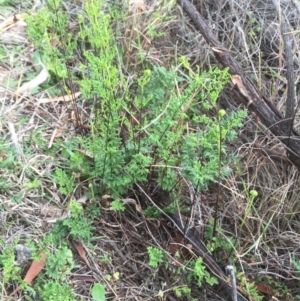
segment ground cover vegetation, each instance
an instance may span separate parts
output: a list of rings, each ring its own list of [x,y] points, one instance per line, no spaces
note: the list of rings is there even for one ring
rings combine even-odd
[[[48,0],[42,4],[12,1],[0,2],[4,12],[0,29],[1,42],[0,57],[3,76],[1,80],[0,197],[1,234],[0,239],[0,300],[227,300],[231,297],[196,249],[172,223],[170,217],[179,212],[197,232],[222,271],[229,264],[234,266],[239,292],[249,300],[296,300],[300,298],[298,277],[300,272],[298,172],[285,158],[282,146],[258,120],[232,98],[228,86],[231,76],[228,69],[219,67],[204,41],[175,1],[70,1]],[[271,1],[219,2],[199,1],[197,8],[208,21],[220,40],[234,53],[264,94],[271,96],[279,110],[283,110],[286,97],[285,64],[279,26],[269,24],[279,16]],[[283,10],[298,27],[295,17],[297,4],[292,1]]]

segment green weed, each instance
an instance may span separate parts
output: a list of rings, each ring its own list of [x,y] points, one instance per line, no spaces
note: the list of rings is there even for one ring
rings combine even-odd
[[[67,284],[60,284],[54,281],[49,281],[37,289],[38,292],[40,297],[45,301],[73,301],[77,300],[75,297],[75,295]]]
[[[71,194],[73,190],[75,185],[74,180],[74,176],[70,175],[67,174],[66,171],[65,171],[60,168],[56,168],[54,176],[54,178],[56,182],[59,186],[59,189],[62,194],[69,195]]]
[[[62,227],[67,227],[68,229],[69,234],[75,239],[81,239],[84,241],[89,242],[92,236],[92,232],[93,228],[91,224],[91,222],[86,216],[85,218],[83,207],[74,200],[72,200],[69,206],[70,214],[70,218],[65,219],[62,223]]]
[[[149,246],[148,248],[147,246],[147,250],[149,257],[149,266],[153,268],[157,268],[163,261],[164,253],[163,251],[157,248]]]
[[[60,246],[54,253],[50,252],[47,252],[47,263],[46,268],[47,272],[47,276],[55,281],[65,281],[68,276],[70,272],[74,266],[72,251],[65,246]]]
[[[218,284],[218,281],[216,277],[210,275],[203,263],[203,259],[200,257],[195,261],[190,262],[190,266],[192,263],[192,271],[190,272],[188,277],[189,281],[193,281],[191,280],[196,279],[198,286],[202,287],[203,283],[207,283],[210,285]]]
[[[4,284],[8,284],[11,281],[16,281],[21,282],[21,267],[16,265],[15,262],[16,261],[15,254],[15,247],[17,243],[17,241],[15,241],[13,245],[4,247],[3,251],[0,255],[0,261],[1,273],[3,276],[3,280]]]
[[[83,79],[77,81],[85,98],[94,98],[94,113],[96,118],[91,124],[92,131],[90,137],[82,137],[82,145],[86,152],[91,153],[94,161],[92,168],[82,155],[75,152],[71,157],[74,166],[86,166],[82,172],[100,180],[102,190],[115,197],[119,197],[137,181],[146,182],[152,165],[156,169],[159,185],[165,190],[172,190],[179,181],[177,167],[181,169],[181,174],[189,180],[199,191],[206,188],[209,182],[216,180],[218,174],[219,152],[223,154],[221,174],[226,176],[230,171],[228,164],[234,159],[229,156],[225,158],[226,148],[224,142],[233,140],[236,136],[234,128],[240,126],[247,112],[241,111],[222,116],[219,126],[216,118],[212,119],[208,114],[210,110],[215,110],[218,95],[229,79],[229,74],[224,70],[213,69],[200,74],[192,70],[185,58],[180,58],[183,68],[167,70],[163,67],[152,66],[151,69],[141,70],[139,77],[131,85],[134,89],[128,89],[123,75],[119,73],[116,63],[118,52],[112,32],[110,16],[100,11],[103,4],[86,1],[84,11],[86,16],[79,14],[80,29],[77,36],[89,43],[89,49],[82,51],[86,62],[80,66]],[[57,64],[53,70],[60,69],[60,65],[66,66],[68,59],[75,47],[72,38],[65,39],[68,55],[63,55],[57,62],[54,58],[48,43],[46,47],[38,43],[48,51],[48,59]],[[67,23],[66,16],[57,15],[62,19],[58,25],[54,16],[49,17],[47,26],[51,26],[53,32],[60,32]],[[50,40],[46,28],[40,27],[37,33],[35,30],[29,32],[33,40]],[[179,94],[175,90],[176,85],[185,81],[189,86]],[[186,134],[185,129],[186,122],[197,130]],[[127,132],[125,140],[119,133],[119,128]],[[57,9],[59,2],[50,4],[52,10]],[[63,79],[66,75],[56,71],[56,76]],[[136,119],[134,126],[126,116]],[[29,28],[35,27],[29,21]],[[220,146],[220,136],[223,142]]]
[[[236,240],[232,237],[225,237],[221,228],[217,228],[219,234],[221,235],[217,237],[213,236],[213,228],[214,220],[210,219],[207,226],[206,225],[204,236],[207,241],[207,246],[210,252],[215,252],[215,253],[220,251],[223,252],[225,251],[229,254],[231,254],[233,250],[236,245]]]
[[[197,192],[207,189],[210,183],[228,175],[231,171],[230,166],[237,158],[226,154],[226,143],[236,139],[236,128],[240,127],[247,111],[240,111],[228,113],[218,107],[217,101],[219,94],[231,78],[228,70],[210,69],[205,72],[192,68],[185,57],[179,58],[179,65],[171,67],[156,66],[144,55],[142,64],[138,65],[137,70],[123,70],[122,62],[126,60],[120,49],[112,27],[115,18],[119,18],[120,14],[111,7],[105,10],[103,1],[85,0],[83,10],[78,13],[78,27],[72,35],[68,30],[69,17],[64,11],[61,0],[47,0],[48,7],[35,16],[28,19],[28,33],[32,41],[39,49],[40,60],[45,63],[51,74],[51,82],[59,81],[63,90],[69,92],[65,79],[73,80],[80,88],[82,97],[88,101],[92,110],[89,134],[65,141],[55,152],[60,151],[64,166],[56,167],[53,178],[62,194],[70,196],[74,193],[75,180],[86,181],[93,201],[104,194],[112,197],[111,210],[123,212],[127,206],[121,202],[122,197],[138,183],[146,183],[153,178],[162,190],[179,195],[187,183],[191,183]],[[95,218],[101,211],[98,206],[88,213],[73,199],[69,205],[70,216],[66,219],[57,222],[52,231],[50,240],[58,247],[62,239],[69,236],[89,242],[93,236],[90,218]],[[44,284],[48,297],[61,288],[54,285],[53,280],[64,280],[62,267],[68,270],[72,268],[72,259],[66,247],[61,247],[52,265],[47,267],[50,281]],[[216,284],[216,279],[210,276],[199,258],[191,266],[190,281],[196,280],[199,286],[205,282],[211,285]],[[163,262],[165,255],[161,249],[148,247],[149,267],[156,268]],[[187,209],[178,198],[162,210],[172,213],[177,208]],[[147,204],[141,204],[147,216],[158,216],[158,212]],[[46,146],[40,135],[34,132],[32,138],[43,150]],[[161,36],[154,26],[149,26],[148,30],[151,36]],[[188,289],[176,289],[176,294],[189,294]],[[80,75],[71,72],[69,66],[77,63],[76,70]],[[80,62],[77,61],[76,51],[80,48]]]
[[[115,211],[124,211],[125,209],[125,207],[123,203],[119,200],[115,200],[111,202],[111,209]]]
[[[176,297],[180,298],[181,297],[186,296],[190,296],[191,290],[191,289],[186,286],[180,287],[175,286],[173,289],[173,290],[175,293]]]

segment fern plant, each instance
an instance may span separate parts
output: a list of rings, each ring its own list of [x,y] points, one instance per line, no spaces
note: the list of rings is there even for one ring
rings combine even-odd
[[[193,266],[192,272],[189,275],[189,279],[190,281],[195,278],[197,282],[198,286],[202,286],[204,282],[205,282],[211,285],[218,284],[218,281],[216,277],[210,275],[210,274],[206,269],[206,268],[203,263],[203,260],[200,256],[196,261],[192,262]]]
[[[230,78],[228,70],[210,69],[206,72],[192,69],[186,57],[180,57],[180,65],[167,69],[162,66],[156,66],[145,58],[145,63],[139,66],[138,70],[127,70],[121,73],[123,59],[112,29],[112,14],[108,13],[103,1],[85,0],[82,12],[78,12],[76,39],[67,33],[68,17],[63,11],[61,0],[48,0],[48,10],[40,13],[29,21],[29,33],[34,43],[40,47],[41,56],[50,72],[63,84],[63,88],[67,90],[65,82],[68,77],[76,82],[80,88],[81,94],[92,109],[90,123],[90,132],[86,135],[65,142],[60,151],[66,165],[64,169],[57,168],[53,177],[64,195],[69,195],[73,193],[75,177],[89,183],[88,187],[95,200],[95,192],[101,195],[109,195],[112,200],[111,209],[117,211],[125,211],[125,206],[120,200],[127,191],[133,188],[135,183],[144,183],[152,179],[164,190],[179,195],[187,183],[192,184],[197,192],[208,188],[209,183],[229,174],[231,163],[237,158],[227,155],[226,142],[236,139],[236,128],[242,125],[242,121],[247,111],[240,111],[228,113],[218,107],[217,101],[220,93]],[[88,242],[91,236],[92,227],[82,207],[72,200],[69,207],[71,216],[55,225],[52,234],[57,241],[68,235]],[[193,263],[190,279],[196,279],[199,285],[206,281],[212,285],[216,282],[205,269],[200,258]],[[77,77],[67,69],[69,62],[74,60],[75,49],[81,47],[82,62],[76,69],[81,76]],[[162,262],[164,254],[160,250],[149,247],[150,267],[156,267]],[[176,210],[178,206],[174,200],[165,210]],[[146,214],[157,216],[157,212],[148,206]],[[61,43],[58,48],[52,46],[56,40]],[[49,285],[46,289],[52,292],[53,284]],[[41,20],[46,13],[47,21]],[[42,23],[37,30],[37,22]]]
[[[71,162],[79,162],[77,169],[82,176],[96,178],[100,184],[100,192],[109,194],[114,198],[118,198],[137,182],[147,182],[150,175],[156,174],[158,184],[165,190],[180,189],[181,178],[185,177],[199,191],[206,188],[210,182],[217,179],[221,152],[221,175],[225,176],[230,172],[229,164],[234,158],[226,155],[225,141],[232,141],[236,136],[235,128],[240,125],[247,112],[241,111],[225,114],[217,108],[218,95],[230,78],[228,70],[211,69],[206,72],[193,71],[185,57],[180,58],[181,65],[166,71],[165,67],[148,64],[149,68],[140,70],[130,83],[119,71],[121,67],[118,63],[119,52],[111,25],[111,14],[105,13],[103,1],[86,1],[82,12],[78,14],[79,28],[77,34],[80,41],[85,41],[85,48],[82,53],[85,60],[80,66],[81,78],[76,80],[84,98],[92,100],[94,118],[91,122],[91,135],[79,139],[83,148],[92,157],[93,162],[84,159],[82,154],[72,150]],[[48,7],[52,13],[38,30],[31,24],[40,20],[37,16],[29,22],[29,32],[32,38],[42,49],[50,70],[56,70],[56,76],[64,80],[68,75],[74,78],[65,68],[69,59],[74,56],[75,42],[69,34],[64,40],[64,57],[49,44],[67,25],[69,18],[58,11],[63,2],[56,0],[49,0]],[[66,184],[59,187],[70,194],[71,188],[66,177],[58,170],[56,174],[57,179]],[[178,93],[177,86],[186,87]],[[52,28],[51,34],[46,30]],[[55,20],[59,17],[60,21]]]
[[[3,276],[3,283],[6,284],[13,280],[13,281],[17,281],[20,282],[21,280],[21,267],[17,266],[15,263],[16,260],[14,251],[16,246],[18,242],[19,241],[15,240],[13,246],[8,246],[4,248],[3,249],[0,255],[0,267],[1,273]]]
[[[149,266],[153,268],[157,268],[159,265],[159,264],[163,262],[164,252],[158,248],[149,246],[148,248],[147,246],[147,250],[149,257]]]

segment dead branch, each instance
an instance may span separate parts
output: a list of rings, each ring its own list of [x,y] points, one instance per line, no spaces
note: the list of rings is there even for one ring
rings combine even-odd
[[[225,49],[212,32],[200,14],[196,9],[194,5],[187,0],[177,0],[178,4],[181,6],[194,22],[206,41],[212,48],[211,48],[216,58],[224,67],[228,67],[232,76],[230,85],[235,98],[258,116],[262,122],[286,147],[288,157],[296,167],[300,168],[300,137],[294,130],[290,131],[286,126],[286,120],[282,117],[280,112],[276,108],[266,97],[263,97],[251,80],[245,75],[241,67],[231,55],[229,51]]]

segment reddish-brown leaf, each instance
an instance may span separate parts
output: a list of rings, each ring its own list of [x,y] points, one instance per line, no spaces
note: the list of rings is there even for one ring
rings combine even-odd
[[[80,242],[73,241],[73,244],[78,252],[80,256],[84,261],[91,270],[91,268],[90,264],[86,256],[86,253],[83,246]]]
[[[25,276],[24,281],[28,284],[30,284],[38,275],[42,270],[44,267],[46,263],[46,254],[41,252],[40,257],[42,259],[38,260],[34,260],[31,265]],[[10,295],[11,296],[15,295],[21,288],[19,285]]]
[[[182,233],[178,231],[177,232],[176,236],[174,240],[174,241],[170,243],[169,247],[169,251],[172,255],[174,253],[182,247],[181,245],[183,242],[184,237]]]

